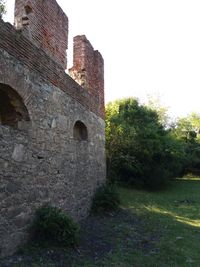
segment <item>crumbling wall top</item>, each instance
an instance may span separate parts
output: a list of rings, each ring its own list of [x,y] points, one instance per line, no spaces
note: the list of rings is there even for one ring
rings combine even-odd
[[[99,105],[100,113],[103,114],[104,112],[104,61],[102,56],[98,50],[94,50],[93,46],[91,44],[88,40],[85,35],[80,35],[75,37],[74,36],[73,57],[73,67],[69,71],[70,76],[79,84],[93,95],[99,99]]]
[[[26,38],[23,34],[19,33],[11,24],[5,23],[0,18],[0,36],[4,36],[4,38],[0,38],[0,52],[4,51],[13,56],[21,62],[21,64],[27,66],[31,72],[37,73],[40,78],[47,82],[51,83],[55,86],[59,88],[85,107],[87,109],[91,111],[100,117],[104,119],[104,112],[100,109],[99,98],[86,90],[79,85],[70,77],[64,71],[62,67],[53,60],[41,49],[32,44],[32,42]],[[5,63],[4,62],[0,62],[0,65]]]
[[[37,47],[42,49],[55,61],[59,64],[65,69],[67,68],[67,62],[66,51],[68,47],[68,19],[67,17],[55,0],[15,0],[15,27],[22,30],[23,34],[31,40]]]

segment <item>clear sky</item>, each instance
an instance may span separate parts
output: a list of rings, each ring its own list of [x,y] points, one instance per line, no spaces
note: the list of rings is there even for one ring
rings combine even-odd
[[[68,67],[71,67],[72,49],[72,36],[80,34],[85,34],[92,44],[94,48],[99,50],[103,55],[105,63],[105,88],[106,102],[120,98],[131,96],[139,98],[141,102],[146,101],[147,95],[159,95],[162,103],[168,107],[172,116],[182,116],[186,115],[192,111],[200,112],[200,0],[117,0],[113,1],[105,0],[98,1],[90,0],[56,0],[60,5],[68,16],[69,20],[69,62]],[[12,13],[13,13],[14,0],[7,0],[7,5],[8,13],[5,20],[13,21]]]

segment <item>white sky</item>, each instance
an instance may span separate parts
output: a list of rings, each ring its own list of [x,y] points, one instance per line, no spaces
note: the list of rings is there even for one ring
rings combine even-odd
[[[182,116],[187,115],[190,111],[200,112],[200,4],[200,0],[117,0],[113,1],[105,0],[98,1],[90,0],[57,0],[69,18],[69,32],[70,30],[68,58],[70,62],[68,67],[71,67],[72,49],[72,36],[80,34],[85,34],[92,44],[94,48],[99,50],[103,55],[105,63],[105,88],[106,102],[120,98],[131,96],[139,98],[141,102],[145,101],[148,95],[159,95],[162,103],[168,107],[172,116]],[[7,0],[7,6],[8,12],[5,20],[13,21],[13,12],[14,0]]]

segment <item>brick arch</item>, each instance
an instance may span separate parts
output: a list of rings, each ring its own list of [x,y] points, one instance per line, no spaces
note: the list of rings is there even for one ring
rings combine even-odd
[[[0,124],[10,126],[17,129],[26,130],[30,124],[30,118],[28,110],[24,103],[23,99],[22,98],[17,91],[13,89],[13,88],[6,84],[0,83]]]

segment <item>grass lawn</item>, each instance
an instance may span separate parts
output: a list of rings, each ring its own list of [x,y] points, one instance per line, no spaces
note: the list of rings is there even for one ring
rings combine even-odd
[[[167,190],[159,192],[150,192],[140,191],[129,188],[119,188],[122,202],[122,211],[103,217],[89,217],[83,226],[82,235],[82,243],[76,252],[64,250],[49,250],[45,252],[37,251],[33,253],[29,251],[22,255],[15,256],[17,260],[20,257],[20,262],[16,260],[8,259],[0,264],[0,266],[38,267],[42,266],[49,267],[91,267],[95,266],[104,267],[180,267],[200,266],[200,179],[175,180]]]
[[[127,254],[127,264],[123,265],[122,266],[173,267],[196,266],[194,267],[200,266],[200,179],[192,179],[179,180],[172,182],[171,186],[166,191],[158,192],[150,192],[138,191],[131,189],[119,189],[122,197],[122,206],[129,209],[140,217],[144,223],[144,239],[146,235],[147,243],[152,232],[159,237],[155,241],[155,248],[150,252],[144,255],[143,251],[133,251]]]

